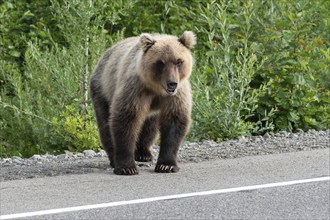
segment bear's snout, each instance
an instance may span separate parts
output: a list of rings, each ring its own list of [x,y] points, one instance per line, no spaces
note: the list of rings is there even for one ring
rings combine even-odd
[[[178,87],[177,86],[178,83],[174,81],[172,81],[171,80],[167,82],[167,88],[171,90],[174,90]]]
[[[167,88],[166,90],[169,95],[175,95],[177,86],[178,84],[177,82],[172,80],[168,80],[167,83]]]

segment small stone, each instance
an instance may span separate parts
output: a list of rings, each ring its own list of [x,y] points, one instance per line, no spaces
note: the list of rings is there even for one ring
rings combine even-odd
[[[79,153],[75,154],[75,155],[80,158],[84,157],[84,154],[82,153]]]
[[[86,157],[94,157],[96,154],[94,150],[84,150],[83,152]]]
[[[215,142],[211,140],[203,140],[202,143],[202,145],[209,147],[213,146]]]
[[[31,157],[30,158],[31,160],[36,161],[41,161],[42,159],[42,157],[40,155],[36,154]]]
[[[237,141],[233,140],[228,142],[230,146],[235,146],[236,142]]]
[[[67,159],[68,157],[68,155],[66,154],[59,154],[61,155],[57,155],[57,159],[64,160],[62,159]]]
[[[2,160],[2,164],[3,163],[11,164],[12,163],[12,159],[10,158],[3,158]]]
[[[65,153],[68,157],[72,157],[74,154],[71,152],[66,150],[64,151]]]
[[[52,160],[56,159],[56,156],[54,155],[46,154],[45,157],[47,160]]]
[[[23,163],[25,162],[21,159],[14,159],[13,158],[12,163],[19,165],[25,164]]]
[[[20,160],[24,160],[20,157],[16,156],[12,156],[11,159],[13,160],[15,159]]]
[[[106,157],[107,155],[107,154],[104,150],[100,150],[97,154],[96,152],[96,157]]]
[[[279,134],[281,137],[287,137],[288,135],[289,134],[285,131],[280,131]]]
[[[291,138],[298,138],[298,135],[293,133],[290,133],[288,137]]]
[[[137,165],[140,167],[149,167],[152,165],[149,163],[138,163]]]
[[[248,141],[248,140],[245,136],[241,136],[238,138],[238,142],[243,143],[249,142]]]
[[[198,148],[199,146],[199,144],[197,143],[189,143],[189,147],[194,148]]]
[[[318,133],[317,132],[315,129],[312,129],[308,130],[308,134],[309,133],[314,135]]]
[[[24,161],[23,160],[19,160],[15,159],[14,158],[13,163],[19,165],[23,165],[24,163]]]
[[[264,139],[268,139],[272,137],[271,136],[269,133],[265,133],[263,136]]]
[[[250,137],[251,141],[255,142],[259,142],[260,141],[262,137],[260,136],[254,136]]]
[[[299,128],[295,130],[295,133],[303,133],[305,132],[301,129]]]
[[[318,135],[322,136],[326,135],[326,132],[324,131],[318,131]]]

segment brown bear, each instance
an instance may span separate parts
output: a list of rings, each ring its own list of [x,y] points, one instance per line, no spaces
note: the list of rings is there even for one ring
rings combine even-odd
[[[192,98],[190,84],[188,80],[192,70],[193,58],[190,50],[196,43],[195,35],[190,31],[185,31],[181,37],[157,34],[142,34],[138,37],[128,38],[118,43],[106,51],[99,61],[91,77],[90,88],[102,145],[108,155],[115,174],[124,175],[139,174],[134,161],[152,161],[152,156],[150,149],[159,130],[160,132],[160,151],[155,170],[157,172],[177,172],[179,168],[176,161],[178,149],[188,131],[191,119]]]

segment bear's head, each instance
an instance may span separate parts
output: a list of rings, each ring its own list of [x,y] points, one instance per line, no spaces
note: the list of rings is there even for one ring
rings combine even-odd
[[[138,63],[138,72],[139,76],[147,88],[159,95],[167,95],[171,96],[175,95],[184,81],[188,79],[192,71],[193,59],[190,49],[193,48],[196,43],[196,39],[194,33],[190,31],[185,31],[182,36],[178,37],[170,35],[159,35],[141,34],[139,42],[142,54],[139,58]]]

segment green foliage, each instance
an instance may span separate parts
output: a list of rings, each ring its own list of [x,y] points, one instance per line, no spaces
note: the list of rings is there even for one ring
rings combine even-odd
[[[65,106],[64,111],[56,118],[52,119],[53,128],[53,132],[55,132],[55,136],[58,137],[58,140],[53,140],[57,146],[57,143],[64,144],[65,148],[73,152],[81,152],[84,150],[90,149],[95,150],[99,150],[100,146],[97,129],[96,125],[95,120],[91,115],[85,116],[80,114],[71,106]]]
[[[205,139],[224,140],[242,135],[259,134],[269,131],[304,129],[330,129],[330,67],[329,28],[330,20],[328,13],[330,6],[329,0],[304,0],[282,1],[267,0],[244,1],[150,0],[115,1],[101,0],[84,1],[74,0],[57,0],[35,1],[8,0],[0,2],[0,65],[0,157],[15,155],[27,157],[35,153],[58,152],[65,150],[80,151],[86,149],[98,149],[100,145],[90,99],[86,90],[89,75],[103,51],[122,38],[137,35],[143,32],[158,32],[179,35],[185,30],[193,30],[197,35],[198,43],[194,51],[195,67],[191,78],[194,96],[193,123],[189,138],[196,140]]]
[[[20,51],[24,56],[24,63],[10,59],[1,61],[0,78],[1,88],[0,111],[1,115],[0,122],[1,129],[0,146],[0,156],[17,155],[26,157],[36,153],[59,152],[69,149],[97,148],[90,135],[94,134],[96,139],[98,138],[95,128],[90,125],[93,110],[83,111],[84,101],[84,73],[88,78],[91,70],[100,55],[106,48],[106,44],[110,41],[103,28],[104,23],[99,15],[92,10],[86,10],[91,6],[81,4],[77,1],[69,1],[62,4],[54,1],[51,5],[52,16],[58,23],[54,33],[45,30],[51,40],[54,35],[63,41],[53,41],[45,48],[43,39],[36,37],[32,38],[26,42],[26,47]],[[111,40],[121,39],[123,35],[119,31]],[[78,121],[72,120],[67,114],[76,116]],[[72,107],[69,112],[62,113],[68,106]],[[70,128],[66,121],[70,121],[74,124]],[[86,144],[79,144],[85,139]],[[63,128],[58,124],[63,122]],[[90,99],[87,104],[91,106]],[[59,29],[61,34],[57,34]]]
[[[229,15],[227,6],[214,3],[205,5],[205,7],[200,6],[200,17],[197,22],[201,24],[198,33],[207,37],[205,43],[205,50],[198,54],[204,54],[198,60],[202,62],[202,66],[198,65],[197,72],[193,78],[194,84],[195,98],[196,102],[193,110],[194,120],[194,125],[199,128],[190,132],[193,138],[213,139],[218,140],[226,139],[248,134],[255,129],[259,130],[260,121],[250,122],[247,119],[255,114],[258,106],[258,97],[265,93],[266,89],[263,85],[258,88],[251,88],[250,84],[256,73],[263,66],[263,61],[260,57],[258,58],[253,48],[254,44],[250,44],[248,38],[252,34],[250,20],[247,18],[252,16],[252,12],[247,8],[242,8],[235,13],[235,20],[244,20],[244,27],[230,23],[230,19],[234,19],[230,13]],[[239,38],[235,37],[236,32],[239,27],[241,32]],[[271,129],[271,123],[264,129]]]
[[[7,62],[1,60],[0,74],[1,78],[6,78],[6,84],[11,85],[1,89],[0,110],[0,131],[1,129],[0,138],[0,156],[13,155],[24,156],[38,153],[45,152],[43,144],[47,139],[50,132],[50,122],[44,116],[42,113],[44,109],[43,103],[48,99],[44,99],[38,90],[33,90],[27,86],[17,66],[16,68]],[[47,109],[51,108],[48,103],[45,107]]]
[[[269,106],[274,106],[277,110],[276,114],[269,119],[275,124],[276,131],[283,130],[291,131],[298,128],[308,129],[312,128],[317,129],[323,129],[328,128],[330,123],[329,119],[330,113],[329,79],[330,75],[329,68],[329,36],[326,30],[329,30],[329,17],[326,15],[330,5],[329,1],[301,1],[281,2],[271,1],[261,7],[257,8],[259,16],[254,19],[256,28],[258,32],[254,39],[263,47],[259,54],[268,59],[256,78],[255,82],[259,84],[268,84],[268,92],[261,97],[259,102],[260,110],[269,109]]]

